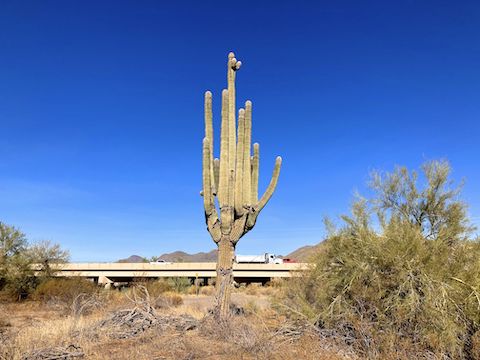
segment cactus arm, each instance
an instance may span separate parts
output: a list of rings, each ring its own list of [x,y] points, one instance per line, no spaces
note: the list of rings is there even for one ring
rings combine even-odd
[[[230,169],[229,172],[229,177],[228,182],[229,180],[228,191],[228,199],[227,206],[231,208],[233,213],[234,207],[234,197],[235,177],[235,171],[234,169]]]
[[[207,222],[207,228],[212,238],[215,243],[219,243],[221,239],[221,225],[215,210],[215,216],[213,216],[207,217],[206,224]]]
[[[233,179],[228,187],[228,202],[229,206],[234,206],[235,198],[235,177],[236,155],[236,122],[235,99],[235,83],[236,71],[241,67],[241,62],[236,60],[233,51],[229,55],[227,66],[228,96],[228,146],[229,152],[228,156],[229,168],[229,172],[233,174]]]
[[[220,207],[227,203],[229,175],[229,153],[228,120],[228,90],[224,89],[222,92],[222,110],[221,133],[221,145],[220,156],[219,179],[219,188],[217,197],[218,197]]]
[[[220,160],[217,158],[215,158],[213,163],[214,175],[214,187],[218,192],[219,184],[219,180],[220,164]],[[214,195],[217,195],[217,193],[214,193]]]
[[[270,199],[276,187],[281,167],[282,159],[279,155],[276,159],[275,165],[272,177],[267,189],[255,207],[255,210],[257,213],[261,211],[266,204]]]
[[[245,129],[244,138],[243,161],[243,195],[242,193],[243,201],[243,207],[248,209],[251,203],[252,192],[251,177],[251,139],[252,117],[252,105],[251,101],[246,101],[245,106]]]
[[[213,196],[211,184],[211,172],[210,149],[209,139],[206,136],[203,140],[203,191],[204,207],[206,215],[208,216],[212,214],[213,210],[215,210],[213,199]]]
[[[214,242],[218,243],[221,238],[220,226],[216,209],[214,203],[214,196],[212,191],[212,187],[211,180],[212,182],[211,174],[210,170],[213,166],[210,159],[211,149],[209,140],[206,136],[203,141],[203,195],[205,214],[207,226],[208,230],[211,235]]]
[[[210,152],[210,161],[211,183],[212,191],[215,195],[216,191],[216,185],[214,179],[213,156],[213,124],[212,101],[212,94],[210,91],[206,91],[205,94],[204,106],[205,120],[205,137],[209,140]]]
[[[210,91],[206,91],[205,94],[204,106],[205,126],[205,137],[209,139],[211,151],[213,148],[213,124],[212,103],[212,94]]]
[[[244,153],[245,137],[245,113],[244,109],[240,109],[238,117],[238,133],[237,152],[235,174],[235,190],[234,194],[235,198],[235,210],[236,216],[241,216],[243,213],[243,177],[244,173],[243,168],[244,164],[243,157]]]
[[[260,150],[260,146],[257,142],[253,145],[254,153],[252,160],[252,167],[251,184],[252,182],[251,204],[256,204],[258,201],[258,192],[259,172]]]
[[[228,94],[228,120],[229,154],[229,170],[235,169],[236,149],[236,136],[235,132],[236,128],[236,122],[235,115],[236,117],[235,100],[235,81],[236,73],[235,75],[236,65],[237,61],[233,52],[230,52],[228,57],[227,70]]]

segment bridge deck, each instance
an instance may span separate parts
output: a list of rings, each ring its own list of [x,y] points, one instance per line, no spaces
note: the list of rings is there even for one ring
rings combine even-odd
[[[216,277],[216,263],[182,263],[162,264],[140,263],[69,263],[54,266],[58,271],[55,276],[66,277],[71,277],[75,276],[82,277],[131,278],[140,277]],[[286,263],[284,264],[234,264],[234,278],[263,278],[290,277],[299,271],[305,270],[309,264],[299,263]]]

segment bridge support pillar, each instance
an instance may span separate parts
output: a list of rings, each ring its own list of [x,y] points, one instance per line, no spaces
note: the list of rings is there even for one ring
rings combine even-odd
[[[113,281],[108,278],[108,277],[102,275],[98,277],[98,284],[100,285],[102,285],[106,288],[104,289],[108,289],[112,287]]]

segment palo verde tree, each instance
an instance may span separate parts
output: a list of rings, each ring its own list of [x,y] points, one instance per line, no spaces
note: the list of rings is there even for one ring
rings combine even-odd
[[[36,286],[39,282],[41,278],[46,278],[52,276],[54,272],[51,265],[57,263],[63,263],[68,261],[69,256],[68,251],[62,250],[58,244],[54,244],[48,241],[37,242],[33,244],[29,243],[24,233],[19,230],[0,221],[0,292],[8,297],[19,300],[27,296]]]
[[[429,161],[424,164],[419,172],[400,167],[388,173],[373,172],[370,184],[372,190],[370,199],[360,197],[353,203],[351,215],[343,215],[341,227],[329,226],[327,238],[319,247],[319,251],[313,258],[315,266],[285,286],[282,303],[292,317],[302,314],[320,327],[335,335],[336,339],[344,338],[358,353],[362,359],[411,359],[415,358],[458,359],[479,359],[480,349],[480,242],[468,214],[467,205],[461,198],[461,186],[457,186],[450,178],[451,168],[447,161]]]
[[[252,101],[246,101],[245,108],[240,108],[238,112],[238,131],[237,126],[235,97],[235,80],[236,74],[242,63],[237,61],[234,54],[230,53],[228,57],[227,70],[228,87],[222,91],[220,158],[214,158],[213,141],[212,97],[210,90],[205,93],[205,136],[203,140],[203,196],[206,221],[208,230],[218,247],[215,316],[224,318],[228,315],[230,303],[230,290],[233,279],[233,268],[235,249],[238,240],[254,227],[258,215],[272,196],[278,180],[282,161],[281,157],[277,157],[272,177],[267,189],[260,200],[258,194],[259,162],[259,143],[254,143],[253,148],[253,157],[251,153]],[[218,217],[217,205],[220,212]]]

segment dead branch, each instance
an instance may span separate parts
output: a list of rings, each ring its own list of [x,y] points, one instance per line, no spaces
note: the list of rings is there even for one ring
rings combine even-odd
[[[63,347],[47,348],[42,349],[31,352],[22,356],[21,360],[68,360],[76,358],[81,358],[85,356],[85,354],[82,349],[78,346],[72,344],[67,347]]]
[[[77,317],[84,315],[96,309],[101,308],[102,304],[98,297],[93,295],[84,293],[80,293],[80,294],[76,296],[72,303],[70,307],[72,316]]]
[[[113,313],[107,318],[101,321],[97,324],[97,328],[109,332],[111,337],[120,339],[133,337],[151,328],[155,328],[163,331],[169,328],[178,331],[186,331],[191,330],[197,327],[198,321],[191,316],[185,314],[176,316],[172,315],[161,316],[157,314],[153,306],[147,289],[143,286],[139,286],[134,289],[132,297],[129,297],[134,306],[132,309],[126,309],[117,311]]]

